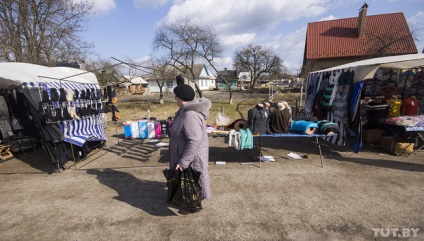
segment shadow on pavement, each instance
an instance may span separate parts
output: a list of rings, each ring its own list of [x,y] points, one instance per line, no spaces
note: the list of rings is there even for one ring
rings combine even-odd
[[[109,168],[102,170],[93,169],[87,170],[87,174],[96,175],[100,183],[116,191],[119,194],[114,199],[127,203],[132,206],[142,210],[151,215],[158,216],[176,216],[176,214],[167,208],[166,200],[167,192],[165,188],[166,184],[165,182],[152,181],[139,179],[128,173],[114,170]]]

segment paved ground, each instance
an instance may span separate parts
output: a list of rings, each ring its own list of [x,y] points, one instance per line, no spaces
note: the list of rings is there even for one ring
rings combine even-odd
[[[155,147],[155,143],[147,143],[143,140],[125,140],[110,136],[106,147],[61,173],[47,174],[49,168],[41,151],[31,152],[0,164],[0,240],[392,240],[394,228],[400,229],[394,235],[410,235],[409,240],[424,240],[424,206],[422,200],[424,196],[424,152],[408,158],[394,156],[376,147],[367,146],[358,154],[326,144],[322,145],[325,159],[321,168],[319,156],[312,139],[299,139],[267,138],[263,144],[264,154],[275,156],[276,162],[262,163],[260,168],[255,160],[258,150],[237,151],[227,146],[224,138],[210,138],[210,175],[213,194],[211,199],[203,203],[204,211],[196,214],[184,216],[165,204],[166,190],[162,170],[167,167],[167,149]],[[294,160],[286,156],[290,152],[303,154],[313,151],[308,159]],[[418,237],[413,239],[411,228],[419,228]],[[225,161],[226,165],[215,165],[215,161]],[[382,233],[377,228],[384,228]]]

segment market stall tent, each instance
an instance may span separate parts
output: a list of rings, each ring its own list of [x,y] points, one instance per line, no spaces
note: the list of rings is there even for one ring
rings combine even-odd
[[[99,85],[96,76],[92,73],[82,70],[73,68],[65,67],[49,67],[26,63],[8,62],[6,63],[0,63],[0,89],[12,89],[20,86],[24,83],[32,83],[38,86],[39,82],[68,82],[79,83],[92,84]]]
[[[6,103],[7,107],[3,108],[0,118],[0,132],[3,143],[11,145],[16,150],[23,150],[23,145],[32,146],[35,139],[40,141],[51,163],[58,167],[62,167],[69,158],[70,153],[86,153],[91,149],[87,146],[95,142],[105,141],[104,125],[103,120],[104,114],[99,111],[103,109],[102,94],[96,76],[88,71],[67,67],[49,67],[33,64],[12,62],[14,63],[0,63],[0,91],[2,103]],[[19,123],[15,127],[13,123]],[[68,114],[73,111],[72,115]]]
[[[410,54],[408,55],[392,56],[376,58],[353,62],[346,64],[333,67],[322,70],[309,73],[308,76],[312,74],[326,71],[347,69],[351,68],[351,69],[355,68],[356,72],[354,78],[354,82],[355,82],[373,77],[376,71],[380,68],[398,69],[402,70],[416,68],[420,68],[424,67],[424,54]]]
[[[349,125],[350,131],[356,132],[357,145],[356,150],[359,150],[361,145],[360,140],[362,130],[361,123],[355,118],[359,111],[360,96],[362,89],[364,80],[373,78],[377,71],[382,68],[399,70],[402,72],[408,70],[424,68],[424,54],[411,54],[407,55],[393,56],[369,59],[350,63],[308,73],[306,86],[305,111],[307,116],[313,116],[312,111],[316,97],[324,79],[334,87],[333,91],[328,95],[333,101],[336,94],[340,82],[339,77],[344,74],[351,73],[352,79],[352,89],[349,95],[349,99],[338,103],[339,108],[338,113],[332,110],[327,113],[325,119],[334,121],[335,116],[339,117],[337,121],[340,126],[342,134],[336,138],[330,138],[329,141],[335,144],[344,145],[346,133]],[[340,108],[344,108],[346,112],[340,115]],[[345,98],[348,98],[346,93]]]

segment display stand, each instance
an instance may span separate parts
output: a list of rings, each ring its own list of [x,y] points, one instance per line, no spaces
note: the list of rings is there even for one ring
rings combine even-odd
[[[261,163],[262,151],[262,139],[267,137],[278,138],[300,138],[298,137],[305,138],[303,137],[311,138],[315,138],[317,146],[308,153],[307,156],[311,153],[317,148],[318,148],[320,157],[320,163],[322,168],[323,166],[323,159],[321,147],[319,140],[319,138],[334,136],[336,136],[336,134],[311,134],[311,135],[292,133],[280,133],[276,134],[263,134],[253,137],[258,137],[259,139],[259,167],[261,167]]]
[[[413,150],[409,153],[403,153],[408,157],[416,153],[420,150],[424,148],[424,131],[424,127],[420,127],[410,128],[407,126],[400,125],[390,124],[385,123],[384,125],[389,132],[393,135],[395,141],[402,137],[405,133],[410,134],[416,135],[418,147]],[[423,144],[420,145],[419,146],[420,141],[420,138],[422,142],[423,140]]]

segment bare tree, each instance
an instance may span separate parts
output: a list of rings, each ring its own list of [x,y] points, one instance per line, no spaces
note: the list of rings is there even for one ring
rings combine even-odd
[[[162,50],[167,60],[166,64],[174,67],[187,77],[190,81],[194,82],[196,89],[202,99],[203,96],[202,92],[195,81],[195,64],[203,60],[207,61],[210,66],[217,72],[214,61],[222,52],[222,48],[220,43],[218,40],[218,35],[212,27],[199,25],[189,21],[187,18],[180,21],[169,25],[163,26],[159,28],[154,38],[153,47],[158,50]],[[225,83],[229,86],[228,82]]]
[[[100,86],[105,86],[111,83],[113,83],[117,82],[118,78],[117,78],[120,66],[122,65],[122,63],[114,64],[110,61],[112,60],[98,58],[100,59],[94,60],[92,60],[88,61],[87,66],[86,65],[87,70],[95,74],[98,80]]]
[[[422,31],[422,28],[415,27],[411,27],[410,32],[400,28],[400,26],[392,24],[385,29],[389,30],[382,33],[367,33],[368,42],[366,43],[369,48],[369,52],[372,57],[383,57],[389,55],[391,55],[395,52],[404,52],[408,49],[399,49],[400,47],[403,48],[415,45],[414,40],[419,41],[418,36],[419,32]]]
[[[245,71],[250,72],[250,93],[252,93],[256,83],[260,76],[260,75],[265,73],[272,74],[281,73],[283,69],[282,62],[281,58],[271,49],[266,49],[260,45],[254,44],[249,44],[248,46],[235,51],[235,55],[233,60],[234,66],[239,72]]]
[[[23,62],[52,66],[57,61],[61,61],[71,59],[80,59],[86,55],[93,46],[83,41],[78,34],[85,30],[84,22],[92,6],[86,2],[76,3],[72,1],[62,0],[2,0],[0,3],[0,61]]]
[[[149,79],[154,79],[156,82],[159,88],[159,98],[160,104],[163,104],[164,93],[163,88],[164,87],[166,83],[173,82],[178,74],[175,68],[171,68],[167,65],[166,61],[162,61],[151,56],[149,59],[149,66],[150,70]]]

